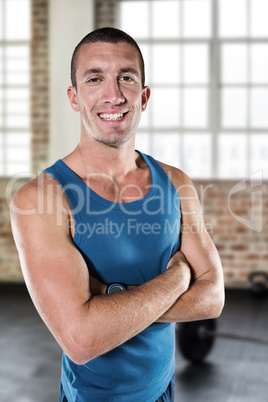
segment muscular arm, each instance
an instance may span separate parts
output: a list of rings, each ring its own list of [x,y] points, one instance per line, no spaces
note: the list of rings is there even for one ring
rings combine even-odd
[[[191,267],[192,274],[191,283],[188,289],[158,321],[161,322],[177,322],[198,320],[218,317],[222,310],[224,302],[224,290],[223,273],[220,259],[217,251],[206,229],[203,218],[200,204],[192,182],[186,175],[179,171],[173,170],[173,176],[171,177],[181,199],[182,224],[181,239],[181,249]],[[165,164],[163,168],[167,169]]]
[[[142,285],[121,293],[106,295],[94,295],[94,283],[90,283],[90,279],[87,267],[81,255],[73,243],[72,239],[68,232],[68,203],[65,197],[51,180],[46,184],[46,178],[41,188],[37,179],[23,188],[14,197],[11,206],[12,227],[15,240],[19,253],[24,278],[33,301],[40,315],[66,354],[78,364],[82,364],[118,346],[137,334],[157,320],[171,307],[181,294],[185,292],[189,285],[190,277],[190,270],[183,258],[160,275]]]

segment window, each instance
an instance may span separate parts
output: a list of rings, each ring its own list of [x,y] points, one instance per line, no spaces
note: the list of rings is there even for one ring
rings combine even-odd
[[[268,12],[268,0],[202,0],[136,1],[120,0],[118,26],[136,39],[140,46],[144,56],[146,65],[146,84],[151,87],[152,94],[147,111],[143,115],[137,134],[137,148],[152,154],[158,159],[181,168],[192,177],[203,178],[237,178],[246,176],[262,168],[264,177],[268,177],[268,25],[266,19]]]
[[[0,0],[0,176],[10,176],[19,172],[29,172],[30,168],[30,119],[29,115],[30,101],[30,91],[29,56],[30,48],[29,44],[30,34],[30,0]]]

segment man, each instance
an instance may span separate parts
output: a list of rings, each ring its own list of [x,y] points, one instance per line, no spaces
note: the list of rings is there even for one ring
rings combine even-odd
[[[73,152],[47,169],[37,178],[19,190],[13,198],[11,209],[14,236],[19,252],[25,280],[34,303],[42,318],[63,350],[62,374],[59,401],[110,401],[143,402],[173,400],[174,376],[174,323],[216,317],[220,314],[224,301],[223,278],[219,256],[205,228],[200,207],[190,179],[180,170],[157,162],[151,157],[135,151],[135,132],[150,97],[150,90],[144,83],[144,68],[142,56],[136,42],[124,32],[111,28],[103,28],[87,35],[76,47],[72,60],[72,85],[68,89],[68,95],[72,108],[81,114],[81,137],[79,145]]]

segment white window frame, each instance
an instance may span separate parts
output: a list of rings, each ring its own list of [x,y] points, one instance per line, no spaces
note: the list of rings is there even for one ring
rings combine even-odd
[[[3,50],[3,57],[2,61],[3,73],[2,72],[3,79],[2,84],[0,81],[0,89],[3,93],[2,104],[2,119],[3,123],[0,127],[0,133],[2,137],[2,144],[0,147],[0,161],[2,158],[2,169],[0,169],[0,178],[9,177],[16,173],[9,174],[7,169],[8,163],[7,155],[9,147],[7,141],[9,134],[13,132],[20,133],[31,133],[30,112],[26,114],[29,118],[29,125],[24,127],[17,126],[15,127],[7,127],[7,103],[8,101],[5,95],[7,89],[29,89],[29,110],[30,108],[30,95],[31,97],[30,88],[31,84],[30,79],[30,38],[27,40],[17,40],[5,39],[6,26],[5,15],[5,9],[7,0],[0,0],[2,4],[2,8],[3,12],[0,21],[0,25],[2,29],[2,39],[0,39],[0,46]],[[6,84],[7,66],[7,60],[6,51],[8,46],[27,46],[29,50],[29,84]],[[29,144],[29,148],[25,147],[29,150],[30,160],[28,161],[28,165],[26,169],[23,173],[30,174],[29,170],[31,167],[31,144]],[[21,173],[18,170],[17,173]]]
[[[255,134],[268,134],[268,127],[259,128],[250,126],[250,90],[254,87],[268,88],[268,84],[253,84],[249,83],[243,84],[233,84],[233,87],[241,87],[249,90],[249,95],[247,101],[247,126],[242,128],[221,127],[221,111],[222,107],[221,102],[221,88],[225,87],[221,82],[221,49],[223,44],[237,44],[241,43],[247,45],[263,43],[268,44],[268,37],[258,37],[254,38],[250,36],[242,37],[232,37],[230,38],[220,37],[218,32],[219,28],[218,20],[219,0],[211,0],[211,37],[205,38],[180,38],[170,39],[152,38],[151,34],[149,38],[136,39],[139,45],[165,44],[179,44],[177,45],[200,43],[207,43],[209,50],[209,70],[210,78],[208,86],[208,127],[204,129],[200,128],[178,127],[159,129],[153,127],[150,120],[148,128],[138,128],[137,133],[155,133],[174,132],[180,135],[182,142],[185,134],[189,133],[200,133],[205,132],[211,134],[211,145],[210,178],[219,178],[219,151],[218,146],[220,134],[246,134],[247,150],[246,161],[247,169],[245,173],[247,176],[251,174],[250,162],[251,150],[250,144],[251,136]],[[247,26],[248,34],[250,31],[250,20],[251,0],[247,0]],[[183,147],[180,148],[180,167],[183,171],[185,166]],[[120,16],[118,12],[117,26],[120,27]],[[182,9],[184,1],[178,0]],[[247,68],[250,69],[250,61],[248,57]],[[118,3],[123,2],[128,0],[118,0]],[[228,83],[227,88],[232,87]],[[152,7],[151,2],[148,7]],[[193,87],[197,88],[199,86],[195,85]],[[149,14],[152,15],[152,9]],[[183,87],[182,83],[179,87]]]

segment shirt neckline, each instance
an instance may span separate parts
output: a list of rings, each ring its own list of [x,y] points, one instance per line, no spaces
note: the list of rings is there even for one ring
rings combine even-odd
[[[151,187],[148,193],[143,197],[137,200],[127,203],[121,203],[115,202],[108,200],[101,196],[89,187],[65,162],[63,162],[61,158],[57,161],[65,171],[68,175],[71,178],[86,190],[93,199],[107,207],[110,207],[124,209],[133,209],[137,208],[146,201],[147,202],[155,195],[156,187],[156,180],[157,182],[155,171],[151,162],[149,162],[149,157],[140,151],[136,150],[141,156],[149,168],[151,175]]]

